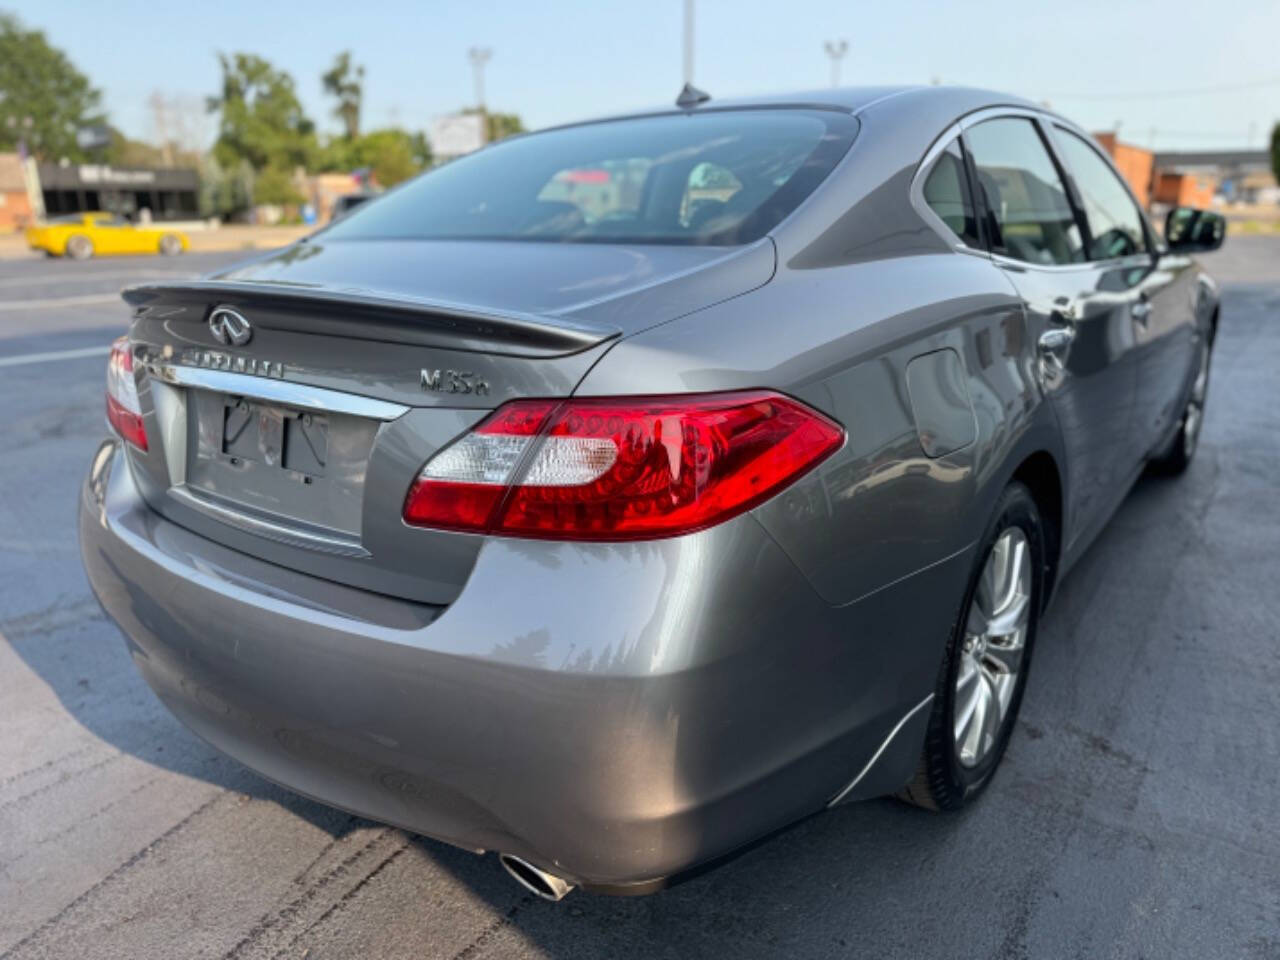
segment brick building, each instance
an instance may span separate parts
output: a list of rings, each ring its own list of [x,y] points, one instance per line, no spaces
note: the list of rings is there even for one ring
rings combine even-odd
[[[27,164],[16,153],[0,153],[0,232],[10,232],[21,229],[35,219],[37,212],[33,207],[26,169]]]

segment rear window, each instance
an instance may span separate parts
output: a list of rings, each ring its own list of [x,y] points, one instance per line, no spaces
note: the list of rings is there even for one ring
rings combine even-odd
[[[852,117],[835,112],[800,110],[706,112],[628,119],[563,128],[505,141],[436,169],[355,212],[325,233],[326,238],[343,240],[392,238],[725,245],[749,243],[765,235],[818,186],[848,149],[858,125]]]

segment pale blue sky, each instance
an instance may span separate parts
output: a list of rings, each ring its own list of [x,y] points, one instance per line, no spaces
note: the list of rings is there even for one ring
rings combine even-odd
[[[0,0],[27,24],[44,30],[102,90],[113,121],[132,136],[147,138],[155,132],[146,100],[155,89],[196,102],[218,88],[217,51],[254,51],[293,73],[305,106],[323,130],[337,130],[318,78],[338,50],[349,48],[366,68],[365,128],[394,122],[417,129],[474,99],[466,50],[474,44],[493,48],[485,83],[491,109],[516,111],[533,127],[671,101],[680,87],[682,0],[483,2],[220,0],[214,3],[159,3],[154,0]],[[1159,149],[1245,147],[1252,122],[1257,147],[1280,116],[1280,0],[1216,0],[1212,3],[1085,0],[1072,4],[997,0],[948,3],[925,0],[873,3],[832,0],[698,0],[695,80],[720,96],[826,86],[830,76],[822,41],[845,37],[850,47],[841,73],[845,84],[942,81],[987,86],[1044,100],[1090,129],[1109,129],[1121,121],[1121,137],[1146,146],[1155,127]],[[1271,83],[1233,91],[1181,93],[1259,81]],[[1164,91],[1161,97],[1120,97]]]

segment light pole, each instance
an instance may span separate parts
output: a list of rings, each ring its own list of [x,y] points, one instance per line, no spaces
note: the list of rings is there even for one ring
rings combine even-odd
[[[849,46],[847,40],[842,39],[837,41],[826,41],[824,47],[826,54],[831,59],[831,87],[838,87],[840,82],[840,66],[842,58],[847,54]]]
[[[683,43],[683,78],[685,84],[692,84],[694,69],[694,40],[695,18],[695,0],[684,0]]]
[[[484,78],[484,68],[492,56],[491,48],[472,47],[468,52],[468,58],[472,64],[476,104],[481,113],[485,113]]]

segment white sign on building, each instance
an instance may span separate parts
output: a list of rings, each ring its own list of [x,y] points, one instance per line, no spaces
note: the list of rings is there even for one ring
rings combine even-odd
[[[479,149],[486,143],[485,118],[482,114],[455,114],[436,118],[432,123],[429,137],[433,154],[438,159],[449,159],[461,156]]]

